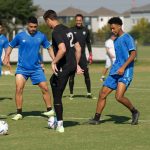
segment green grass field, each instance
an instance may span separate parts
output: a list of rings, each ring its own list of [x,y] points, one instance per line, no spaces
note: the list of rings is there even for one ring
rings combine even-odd
[[[0,119],[8,122],[9,126],[9,134],[5,136],[0,136],[0,150],[71,150],[150,150],[150,98],[149,94],[150,90],[150,51],[150,47],[138,47],[138,58],[135,65],[135,74],[134,79],[126,94],[139,110],[141,114],[138,126],[130,126],[131,114],[125,107],[115,101],[114,94],[109,95],[106,107],[102,115],[102,124],[95,126],[85,124],[83,123],[93,116],[95,112],[96,104],[97,100],[89,100],[83,96],[86,95],[86,91],[83,76],[76,76],[75,87],[74,93],[76,96],[73,100],[69,100],[68,96],[69,94],[68,86],[67,86],[63,96],[64,112],[64,119],[65,133],[61,134],[47,128],[47,118],[41,115],[41,112],[45,111],[45,107],[40,90],[37,86],[33,86],[29,80],[27,83],[24,91],[23,120],[15,121],[11,120],[11,117],[16,113],[14,94],[15,96],[15,80],[14,76],[2,76],[0,79]],[[97,97],[102,84],[99,80],[104,63],[97,63],[89,66],[92,85],[92,93]],[[52,73],[48,70],[50,65],[46,64],[46,70],[47,80]],[[15,66],[12,67],[15,71]]]

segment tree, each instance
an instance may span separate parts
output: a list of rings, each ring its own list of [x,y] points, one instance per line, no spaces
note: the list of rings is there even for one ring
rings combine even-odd
[[[16,18],[15,23],[20,23],[24,25],[26,24],[26,21],[29,16],[35,15],[34,13],[36,12],[38,7],[37,6],[33,6],[33,4],[32,0],[0,0],[0,18],[6,22],[12,23],[12,19],[15,17]]]
[[[52,31],[47,25],[43,23],[44,24],[41,24],[38,26],[38,30],[42,32],[47,36],[48,40],[51,40],[51,37]]]
[[[150,29],[149,31],[150,27],[150,24],[147,19],[143,18],[142,19],[141,18],[135,26],[134,25],[130,33],[138,42],[138,43],[143,44],[150,44]]]

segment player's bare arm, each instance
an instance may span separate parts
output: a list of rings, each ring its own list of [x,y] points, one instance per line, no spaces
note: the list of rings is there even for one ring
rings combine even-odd
[[[52,47],[49,47],[48,50],[49,56],[50,56],[53,61],[55,57],[54,52]]]
[[[12,46],[11,48],[10,46],[6,49],[5,54],[3,61],[3,64],[9,66],[10,64],[10,55],[12,51]]]

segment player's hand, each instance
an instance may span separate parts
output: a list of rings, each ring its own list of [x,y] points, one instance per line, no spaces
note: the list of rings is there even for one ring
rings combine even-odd
[[[92,64],[93,60],[93,57],[91,51],[89,54],[89,59],[88,57],[89,64]]]
[[[77,67],[76,73],[79,74],[83,74],[84,72],[84,71],[78,64]]]
[[[51,65],[53,73],[57,76],[59,74],[57,73],[58,71],[56,63],[52,62]]]
[[[119,68],[117,72],[119,76],[120,75],[123,75],[125,70],[124,67],[120,67],[122,68]]]
[[[3,60],[3,64],[7,66],[10,66],[10,57],[6,56],[5,56]]]

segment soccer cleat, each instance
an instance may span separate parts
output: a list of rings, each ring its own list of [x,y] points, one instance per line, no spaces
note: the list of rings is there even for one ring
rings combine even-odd
[[[131,125],[137,125],[138,124],[138,120],[140,115],[140,112],[138,110],[136,113],[132,113],[132,120]]]
[[[64,132],[64,127],[62,126],[57,126],[56,129],[57,132],[62,133]]]
[[[21,114],[17,114],[11,119],[16,121],[18,120],[21,120],[23,118]]]
[[[92,118],[93,119],[89,119],[88,124],[95,125],[96,125],[100,124],[100,120],[98,121]]]
[[[50,117],[50,116],[54,116],[54,110],[52,108],[52,110],[42,113],[44,115]]]
[[[70,94],[69,99],[72,100],[73,100],[74,94]]]
[[[96,97],[92,97],[94,96],[90,93],[89,94],[88,92],[86,97],[89,99],[96,99]]]

